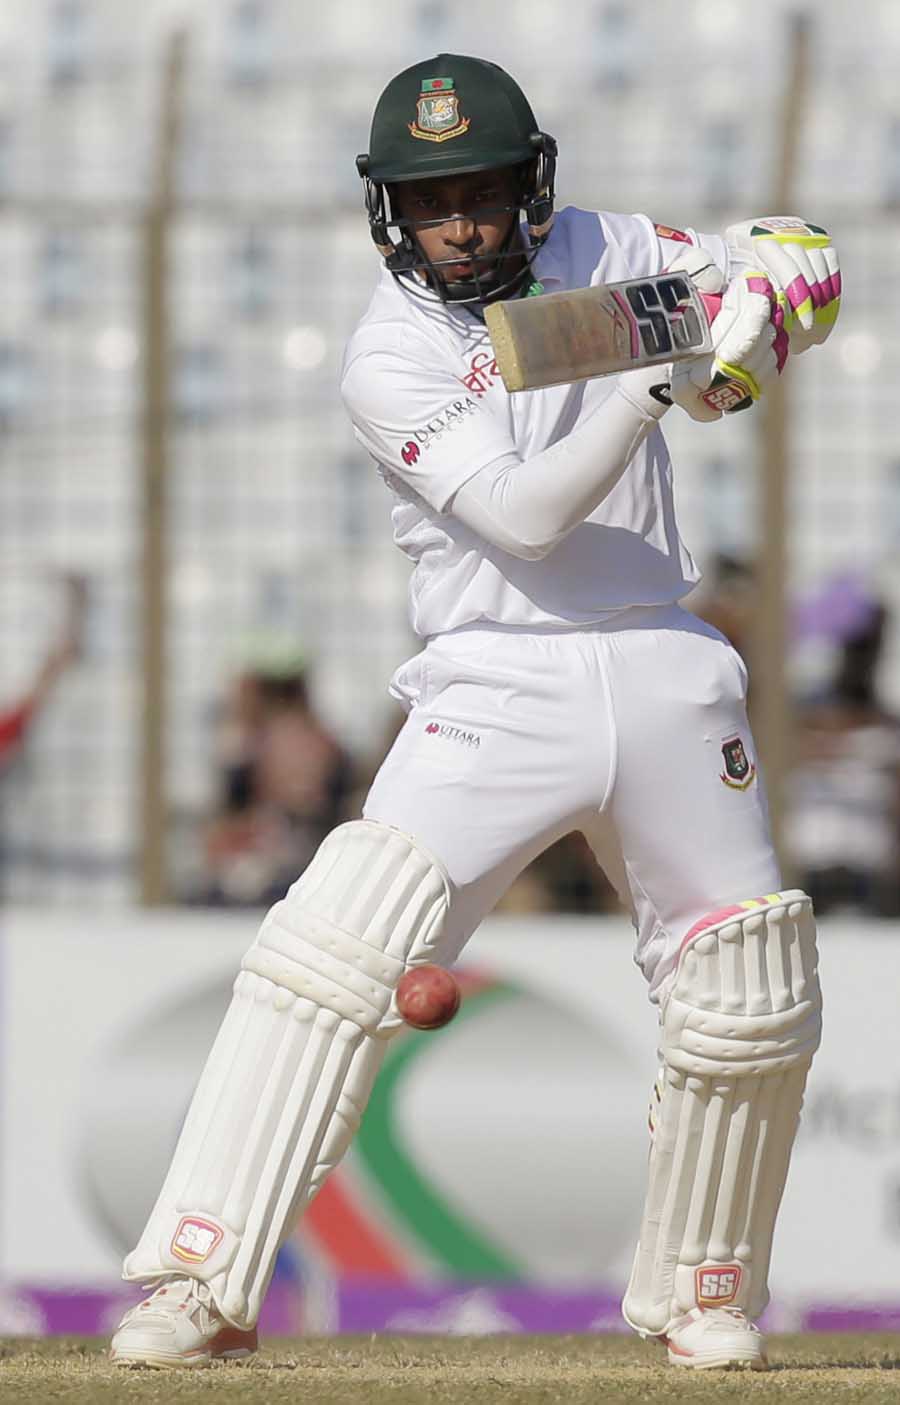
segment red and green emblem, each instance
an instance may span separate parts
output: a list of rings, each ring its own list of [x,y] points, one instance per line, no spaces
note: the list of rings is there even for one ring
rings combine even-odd
[[[748,758],[741,736],[735,736],[724,741],[721,748],[724,764],[724,769],[719,778],[729,787],[745,791],[754,780],[756,773],[756,765]]]
[[[416,121],[408,123],[410,134],[416,138],[430,141],[441,142],[463,134],[470,126],[470,119],[461,116],[459,110],[459,100],[455,90],[454,80],[448,76],[423,79],[417,105]]]
[[[353,1162],[336,1169],[313,1200],[297,1234],[302,1239],[310,1237],[340,1275],[405,1281],[422,1274],[422,1264],[439,1265],[445,1274],[466,1279],[521,1281],[526,1277],[525,1265],[513,1260],[476,1219],[471,1219],[426,1176],[406,1142],[398,1112],[406,1080],[416,1064],[448,1036],[455,1038],[463,1025],[518,993],[513,986],[470,971],[457,971],[465,1002],[451,1027],[424,1035],[409,1031],[392,1041],[356,1139]]]

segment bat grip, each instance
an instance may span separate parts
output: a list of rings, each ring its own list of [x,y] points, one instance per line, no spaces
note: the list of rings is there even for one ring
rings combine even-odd
[[[707,319],[710,325],[721,310],[722,296],[718,294],[713,294],[702,292],[700,293],[706,312]]]

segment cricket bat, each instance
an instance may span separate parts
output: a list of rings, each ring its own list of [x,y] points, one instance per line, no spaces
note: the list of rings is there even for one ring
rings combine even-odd
[[[484,311],[499,371],[508,391],[516,392],[612,374],[709,353],[712,348],[709,327],[721,304],[721,297],[701,293],[686,274],[672,272],[610,284],[492,303]]]

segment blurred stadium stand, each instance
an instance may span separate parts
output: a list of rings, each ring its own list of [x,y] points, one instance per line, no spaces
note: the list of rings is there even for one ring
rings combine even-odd
[[[346,426],[335,386],[342,345],[364,307],[377,271],[352,158],[366,146],[371,108],[385,81],[403,64],[439,50],[479,52],[511,70],[531,96],[542,125],[560,139],[559,201],[646,212],[662,222],[714,229],[768,207],[778,157],[788,19],[808,13],[813,54],[796,168],[795,205],[833,228],[842,251],[848,296],[839,334],[828,351],[794,365],[791,377],[791,591],[801,592],[851,564],[896,608],[900,600],[900,451],[893,406],[900,348],[893,315],[900,305],[900,13],[895,0],[820,0],[816,5],[757,0],[751,27],[738,0],[518,2],[483,1],[469,20],[437,0],[393,0],[388,8],[347,0],[314,9],[285,0],[143,0],[6,0],[0,12],[0,429],[0,696],[12,695],[33,666],[53,623],[52,571],[77,569],[91,580],[88,648],[19,763],[3,776],[0,882],[7,899],[121,904],[134,898],[141,819],[138,772],[142,705],[140,607],[144,221],[163,120],[166,42],[178,27],[186,34],[174,207],[167,234],[171,389],[166,598],[166,801],[173,872],[212,801],[212,718],[230,680],[264,638],[292,639],[313,662],[316,703],[345,746],[363,759],[381,744],[392,713],[384,688],[392,667],[414,647],[405,622],[405,563],[390,541],[387,495]],[[701,562],[722,551],[751,559],[766,547],[757,534],[759,430],[751,415],[707,433],[669,417],[684,532]],[[887,645],[885,695],[900,704],[900,654],[895,629]],[[796,656],[794,685],[814,686],[824,668],[821,650]]]

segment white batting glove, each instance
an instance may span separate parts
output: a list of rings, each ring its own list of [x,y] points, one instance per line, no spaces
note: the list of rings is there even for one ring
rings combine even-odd
[[[711,255],[704,248],[695,246],[685,246],[666,268],[666,272],[685,272],[690,276],[691,280],[702,294],[716,295],[722,293],[726,284],[725,276]]]
[[[775,288],[775,294],[783,313],[785,330],[789,333],[792,353],[797,354],[825,341],[837,320],[841,298],[841,278],[838,255],[826,230],[794,216],[770,216],[732,225],[725,232],[729,250],[741,262],[747,260],[765,269]]]
[[[782,371],[788,356],[788,339],[781,323],[781,314],[771,282],[760,269],[746,269],[732,279],[723,296],[720,310],[710,326],[713,343],[712,353],[675,364],[672,369],[671,399],[695,420],[709,422],[751,406]]]

